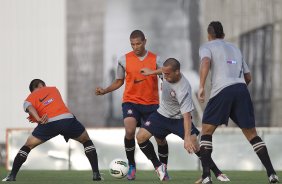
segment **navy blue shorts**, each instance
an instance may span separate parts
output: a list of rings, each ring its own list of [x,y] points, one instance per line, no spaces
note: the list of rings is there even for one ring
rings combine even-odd
[[[162,115],[156,111],[157,112],[152,113],[144,124],[142,124],[142,128],[144,128],[149,131],[152,135],[158,138],[163,139],[168,135],[171,133],[177,135],[183,139],[184,139],[184,131],[183,118],[181,119],[174,119],[168,118]],[[193,123],[192,124],[191,131],[191,135],[195,134],[198,135],[200,133]]]
[[[143,121],[144,122],[145,122],[151,114],[157,110],[159,106],[158,104],[148,105],[144,105],[127,102],[126,102],[122,104],[123,118],[124,119],[128,117],[133,117],[135,118],[137,122],[137,126],[140,127]]]
[[[65,140],[68,141],[68,139],[73,138],[71,139],[77,138],[85,131],[85,127],[75,118],[70,118],[68,119],[64,119],[52,122],[45,124],[38,124],[38,126],[33,130],[32,135],[37,138],[41,140],[46,141],[60,134],[60,135],[64,136]]]
[[[204,112],[202,122],[207,124],[211,124],[217,126],[223,124],[228,124],[229,117],[241,128],[251,128],[255,127],[255,122],[253,106],[249,92],[247,88],[246,84],[239,83],[241,84],[236,84],[229,86],[225,88],[215,96],[209,100]]]

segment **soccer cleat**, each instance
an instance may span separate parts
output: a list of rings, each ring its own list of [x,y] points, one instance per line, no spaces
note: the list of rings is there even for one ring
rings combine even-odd
[[[99,181],[103,180],[103,179],[100,174],[99,172],[93,172],[93,181]]]
[[[199,179],[195,181],[195,184],[201,184],[203,180],[201,177]]]
[[[164,164],[165,168],[165,175],[163,181],[167,181],[171,179],[170,178],[167,171],[167,166],[168,165]]]
[[[13,175],[9,174],[6,178],[2,179],[2,181],[16,181],[16,177]]]
[[[160,181],[164,181],[164,180],[166,173],[166,169],[164,164],[161,164],[160,166],[155,169],[157,170],[155,170],[160,180]]]
[[[227,182],[231,180],[227,177],[228,176],[222,173],[218,175],[217,178],[218,181]]]
[[[127,179],[130,180],[135,180],[136,169],[135,165],[129,165],[129,170],[127,174]]]
[[[202,179],[202,184],[212,184],[212,180],[210,176],[205,177],[207,178]]]
[[[275,174],[271,174],[269,177],[269,183],[279,183],[279,180],[277,175]]]

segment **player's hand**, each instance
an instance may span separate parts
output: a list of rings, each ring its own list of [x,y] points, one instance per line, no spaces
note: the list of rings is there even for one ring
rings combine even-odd
[[[48,118],[47,114],[44,114],[41,118],[36,121],[40,124],[44,124],[48,123]]]
[[[198,91],[198,99],[202,104],[205,100],[205,89],[202,87],[200,87]]]
[[[97,87],[95,91],[95,94],[98,95],[104,95],[105,94],[105,90],[103,88],[99,87]]]
[[[185,137],[184,140],[184,147],[188,152],[190,154],[194,153],[196,150],[196,149],[190,137],[189,135],[189,137]]]
[[[140,71],[141,74],[145,76],[152,75],[152,71],[154,71],[148,68],[142,68]]]

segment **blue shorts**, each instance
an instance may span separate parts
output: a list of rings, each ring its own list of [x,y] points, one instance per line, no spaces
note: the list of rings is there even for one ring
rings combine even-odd
[[[183,118],[181,119],[174,119],[168,118],[162,115],[156,111],[152,114],[151,114],[147,120],[142,126],[142,128],[144,128],[149,131],[152,135],[158,138],[163,139],[168,135],[171,133],[177,135],[183,139],[184,139],[184,131]],[[191,133],[191,135],[196,134],[194,135],[199,135],[200,132],[198,130],[194,125],[192,122]]]
[[[241,84],[236,84],[229,86],[225,88],[215,96],[209,100],[204,112],[202,122],[207,124],[211,124],[217,126],[223,124],[228,124],[229,117],[241,128],[255,128],[255,122],[253,106],[249,92],[247,88],[246,84],[239,83]]]
[[[72,118],[68,119],[64,119],[52,122],[45,124],[38,124],[38,126],[33,130],[32,135],[37,138],[41,140],[46,141],[60,134],[61,135],[65,137],[66,142],[71,138],[77,138],[85,131],[85,127],[75,118]]]
[[[122,104],[123,118],[124,119],[128,117],[133,117],[135,118],[137,122],[137,126],[140,127],[143,121],[144,122],[145,122],[151,114],[157,110],[159,106],[158,104],[148,105],[144,105],[127,102],[126,102]]]

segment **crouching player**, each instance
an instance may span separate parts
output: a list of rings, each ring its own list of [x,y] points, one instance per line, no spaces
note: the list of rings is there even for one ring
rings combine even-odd
[[[164,80],[162,86],[162,94],[160,106],[157,111],[150,115],[146,122],[142,126],[137,135],[138,144],[140,148],[147,157],[152,162],[161,181],[165,180],[168,176],[165,166],[158,160],[152,144],[149,139],[153,136],[163,140],[168,135],[172,133],[181,137],[184,141],[184,147],[190,154],[194,153],[200,158],[200,153],[197,138],[199,132],[192,122],[191,112],[194,108],[192,100],[190,83],[188,81],[180,71],[180,64],[175,58],[169,58],[164,63],[162,69],[152,71],[152,70],[145,68],[140,71],[145,75],[151,75],[163,73]],[[213,161],[211,169],[219,181],[230,181],[227,176],[221,173]],[[203,181],[197,181],[197,183],[201,183]]]
[[[17,173],[22,165],[26,160],[29,153],[32,149],[39,145],[60,134],[64,137],[67,142],[70,138],[80,142],[84,147],[85,153],[91,165],[93,173],[93,181],[100,181],[101,177],[99,172],[97,155],[95,147],[93,143],[90,139],[86,131],[84,126],[79,122],[69,110],[64,103],[60,94],[60,93],[56,87],[46,87],[45,82],[39,79],[35,79],[31,81],[29,88],[31,93],[27,98],[24,103],[24,109],[29,115],[29,121],[38,123],[37,127],[33,130],[32,134],[28,137],[26,142],[22,148],[19,151],[14,160],[13,164],[12,169],[9,175],[1,181],[15,181]]]

